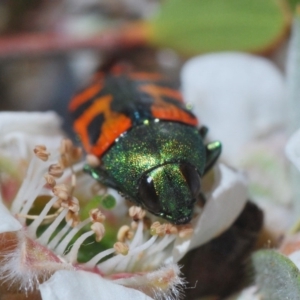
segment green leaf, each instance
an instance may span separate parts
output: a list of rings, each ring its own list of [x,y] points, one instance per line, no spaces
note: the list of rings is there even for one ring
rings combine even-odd
[[[299,5],[300,4],[300,0],[289,0],[290,6],[291,4],[292,9],[295,9],[297,5]]]
[[[297,267],[290,259],[274,250],[261,250],[256,252],[252,256],[252,262],[254,267],[255,273],[255,278],[256,284],[263,299],[281,300],[284,299],[300,299],[300,273]]]
[[[277,44],[284,35],[290,25],[291,19],[287,3],[283,0],[206,0],[169,0],[163,2],[160,12],[156,17],[149,21],[149,35],[150,43],[162,47],[171,47],[185,54],[191,55],[203,52],[233,50],[250,51],[261,52],[269,50]]]

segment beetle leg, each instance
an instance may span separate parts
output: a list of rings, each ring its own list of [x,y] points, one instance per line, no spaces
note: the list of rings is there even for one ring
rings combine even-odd
[[[219,141],[215,141],[206,145],[206,166],[205,164],[204,174],[213,166],[215,162],[218,158],[221,153],[222,146],[220,142]]]
[[[208,127],[204,126],[201,126],[198,131],[200,135],[202,138],[203,140],[206,136],[208,131]]]
[[[108,176],[107,172],[99,167],[94,168],[89,165],[85,165],[84,167],[84,171],[91,175],[94,179],[103,184],[107,186],[112,188],[117,189],[117,186],[113,180]]]
[[[199,203],[202,208],[206,202],[206,198],[203,192],[200,192],[200,193],[197,200],[198,200]]]

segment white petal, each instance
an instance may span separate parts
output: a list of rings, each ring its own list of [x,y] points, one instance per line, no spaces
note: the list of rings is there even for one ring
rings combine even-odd
[[[181,291],[185,285],[185,282],[183,278],[181,278],[180,268],[176,264],[162,265],[158,270],[146,272],[142,274],[134,274],[130,277],[124,277],[113,281],[117,283],[125,286],[134,288],[141,291],[145,291],[148,295],[152,296],[156,299],[178,299]],[[174,297],[167,297],[171,295]]]
[[[204,55],[196,57],[188,61],[183,68],[181,76],[183,93],[186,101],[194,105],[193,110],[202,123],[209,127],[209,132],[212,139],[221,140],[224,145],[222,156],[235,162],[235,157],[241,146],[253,138],[279,125],[284,124],[286,115],[285,92],[285,85],[283,76],[273,63],[268,60],[261,57],[243,53],[228,52]]]
[[[220,182],[208,200],[201,215],[196,222],[194,229],[194,233],[191,239],[181,242],[177,239],[173,254],[175,263],[185,254],[185,252],[198,247],[221,234],[232,225],[232,224],[237,218],[243,209],[247,200],[247,189],[245,179],[243,175],[229,168],[222,164],[219,165],[220,177],[221,175]]]
[[[300,130],[299,130],[293,134],[289,140],[286,146],[285,151],[286,151],[286,155],[291,162],[296,166],[299,171],[300,171]]]
[[[256,286],[250,286],[242,291],[236,295],[229,298],[226,300],[262,300],[262,297],[258,294],[258,290]]]
[[[300,268],[300,250],[296,251],[289,255],[288,257],[298,268],[299,270]]]
[[[21,223],[14,218],[9,211],[2,202],[1,195],[0,196],[0,233],[15,231],[17,231],[21,229],[22,227]]]
[[[42,134],[47,136],[52,135],[61,134],[60,125],[61,125],[61,121],[58,115],[54,112],[48,111],[50,112],[0,112],[0,132],[6,134],[13,132],[21,132],[29,134],[37,135]]]
[[[40,290],[43,300],[64,300],[68,299],[77,300],[84,300],[82,299],[95,300],[119,299],[142,300],[149,300],[153,299],[140,292],[130,288],[124,287],[102,278],[101,276],[91,273],[83,271],[58,271],[47,281],[40,285]]]
[[[61,122],[60,118],[56,113],[52,112],[2,112],[0,115],[0,154],[8,157],[16,157],[19,159],[31,160],[33,153],[33,149],[35,145],[44,144],[50,151],[59,147],[63,134],[60,128]]]

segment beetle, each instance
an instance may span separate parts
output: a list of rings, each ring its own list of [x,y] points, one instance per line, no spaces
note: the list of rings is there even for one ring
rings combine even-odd
[[[90,85],[74,96],[69,105],[69,109],[72,117],[74,130],[78,135],[87,153],[93,154],[100,159],[100,166],[94,166],[86,165],[84,169],[95,179],[101,183],[117,190],[128,199],[155,215],[163,218],[176,225],[189,223],[192,218],[195,202],[201,198],[201,178],[214,164],[221,152],[221,142],[213,142],[205,145],[204,139],[208,129],[203,126],[198,130],[198,120],[184,102],[181,93],[161,74],[130,70],[117,65],[106,72],[97,72]]]

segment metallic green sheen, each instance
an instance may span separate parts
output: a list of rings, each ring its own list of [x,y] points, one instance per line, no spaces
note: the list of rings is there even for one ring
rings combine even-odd
[[[200,176],[203,174],[206,161],[206,149],[202,139],[195,127],[190,126],[175,122],[151,121],[149,123],[134,127],[130,130],[121,136],[102,158],[103,167],[107,175],[115,184],[118,189],[133,201],[138,203],[137,194],[140,179],[142,175],[150,170],[169,163],[180,163],[185,162],[190,164],[196,168]],[[165,185],[165,180],[162,180],[161,185]],[[160,187],[160,191],[164,192],[164,188]],[[179,181],[178,185],[183,185]]]
[[[153,180],[155,189],[159,198],[161,209],[161,216],[173,222],[180,220],[186,219],[190,219],[193,211],[193,196],[185,179],[182,174],[180,168],[180,164],[167,164],[152,170],[148,174]],[[168,214],[164,212],[170,212]]]

